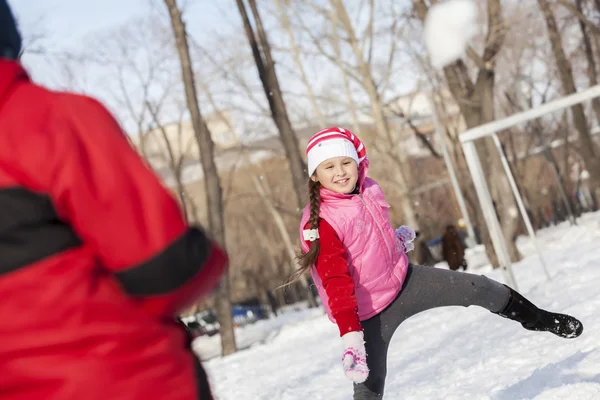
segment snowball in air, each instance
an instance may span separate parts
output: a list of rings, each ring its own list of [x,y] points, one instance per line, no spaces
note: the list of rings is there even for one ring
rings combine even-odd
[[[474,36],[477,31],[477,8],[473,0],[450,0],[438,3],[430,7],[424,25],[424,37],[426,46],[429,53],[432,64],[435,68],[441,68],[461,57],[465,52],[469,40]]]

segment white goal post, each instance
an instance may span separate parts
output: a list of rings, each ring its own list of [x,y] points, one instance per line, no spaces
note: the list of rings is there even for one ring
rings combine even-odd
[[[481,138],[492,136],[502,161],[503,167],[509,180],[513,193],[530,236],[536,248],[546,275],[549,280],[550,276],[545,264],[536,240],[534,231],[526,211],[520,194],[516,185],[507,160],[499,141],[497,132],[513,126],[571,106],[600,96],[600,84],[586,90],[566,96],[523,112],[470,129],[462,133],[459,137],[482,210],[486,224],[489,230],[493,245],[505,278],[506,284],[517,290],[517,284],[511,266],[511,262],[500,224],[495,211],[492,200],[479,157],[476,150],[475,141]]]

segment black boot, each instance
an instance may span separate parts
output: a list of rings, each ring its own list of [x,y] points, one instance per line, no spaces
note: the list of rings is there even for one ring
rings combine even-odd
[[[540,309],[520,294],[511,288],[507,286],[510,291],[510,298],[506,307],[497,314],[503,317],[511,319],[521,323],[524,328],[533,331],[547,331],[564,338],[575,338],[581,335],[583,330],[583,326],[581,322],[572,316],[550,312]]]

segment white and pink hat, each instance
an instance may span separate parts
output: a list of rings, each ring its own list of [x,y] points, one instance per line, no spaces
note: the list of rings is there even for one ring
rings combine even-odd
[[[339,127],[331,127],[318,132],[309,140],[306,151],[308,166],[308,173],[311,177],[319,164],[331,158],[338,157],[349,157],[355,160],[358,166],[366,157],[366,148],[357,136],[350,131]]]

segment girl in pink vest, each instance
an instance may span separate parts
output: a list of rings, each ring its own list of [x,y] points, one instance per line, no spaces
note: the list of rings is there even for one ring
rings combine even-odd
[[[289,280],[296,281],[304,271],[310,271],[330,320],[337,324],[345,347],[342,364],[345,375],[354,382],[354,400],[382,399],[386,374],[386,361],[388,346],[395,331],[404,320],[422,311],[442,306],[466,306],[477,305],[503,317],[517,321],[526,329],[534,331],[547,331],[564,338],[575,338],[582,333],[583,327],[580,321],[568,315],[553,313],[540,309],[511,288],[483,276],[409,264],[406,252],[413,248],[414,231],[404,226],[394,230],[389,220],[387,204],[380,186],[367,176],[368,162],[364,145],[352,132],[338,127],[332,127],[316,133],[307,144],[310,201],[304,211],[300,227],[303,253],[300,258],[301,267]]]

